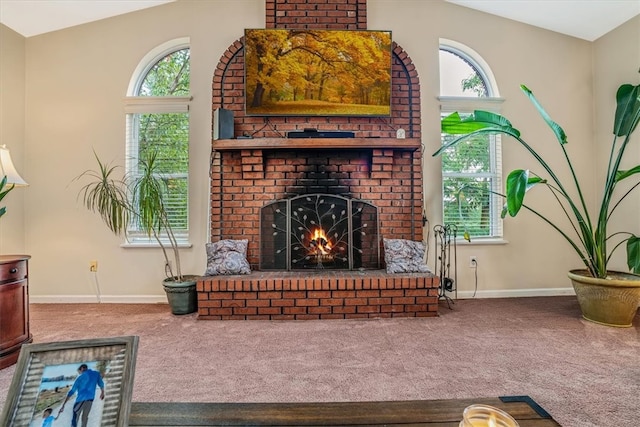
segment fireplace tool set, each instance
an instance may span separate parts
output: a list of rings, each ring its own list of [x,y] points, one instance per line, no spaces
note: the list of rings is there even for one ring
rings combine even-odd
[[[457,226],[453,224],[447,225],[438,225],[434,226],[436,263],[435,261],[436,274],[439,278],[439,300],[444,299],[447,303],[449,310],[454,302],[452,298],[447,295],[447,292],[454,292],[457,300],[457,248],[456,244],[457,230]],[[453,270],[451,264],[453,260]],[[453,259],[451,256],[453,251]]]

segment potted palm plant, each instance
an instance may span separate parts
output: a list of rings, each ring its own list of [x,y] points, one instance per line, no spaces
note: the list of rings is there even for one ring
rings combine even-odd
[[[163,284],[173,314],[188,314],[197,310],[197,298],[195,288],[197,276],[182,274],[179,247],[168,217],[165,201],[167,191],[166,184],[158,170],[158,152],[153,150],[147,152],[139,161],[140,173],[134,176],[126,176],[121,179],[114,176],[118,167],[105,164],[95,155],[99,169],[85,171],[76,179],[91,178],[90,182],[83,186],[80,191],[84,206],[89,210],[100,215],[106,226],[117,235],[126,235],[130,222],[134,220],[149,238],[153,237],[159,245],[165,259],[165,278]]]
[[[502,195],[506,200],[502,213],[503,218],[508,214],[513,217],[523,208],[543,220],[564,238],[579,256],[585,267],[581,269],[571,270],[569,274],[584,318],[594,322],[614,326],[627,327],[631,325],[640,302],[640,237],[631,232],[608,233],[608,226],[613,212],[640,184],[640,165],[622,170],[623,158],[640,119],[640,85],[622,84],[617,91],[612,142],[601,202],[596,212],[590,212],[584,198],[582,187],[565,147],[567,137],[562,127],[552,120],[530,90],[522,84],[521,89],[530,100],[554,134],[569,171],[570,182],[563,182],[547,161],[529,144],[522,139],[519,131],[503,116],[485,111],[475,111],[472,115],[463,118],[456,112],[443,119],[441,127],[444,133],[458,136],[438,149],[436,156],[465,139],[478,134],[497,133],[508,135],[523,146],[544,171],[539,174],[527,169],[517,169],[509,173],[506,182],[506,194]],[[528,190],[541,186],[546,187],[560,205],[569,223],[565,228],[552,220],[540,210],[523,203]],[[628,272],[611,271],[607,267],[614,251],[626,244]],[[636,179],[618,195],[615,190],[620,182],[631,178]]]

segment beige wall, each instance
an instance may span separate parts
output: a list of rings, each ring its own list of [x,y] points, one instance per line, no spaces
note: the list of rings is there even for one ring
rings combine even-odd
[[[24,94],[25,82],[25,38],[0,23],[0,144],[6,145],[10,152],[15,166],[25,181],[30,182],[30,175],[25,166],[24,154],[25,150],[25,98]],[[6,214],[0,218],[0,254],[25,253],[25,231],[24,222],[25,214],[24,205],[25,195],[30,190],[27,188],[15,188],[0,203],[7,208]]]
[[[615,107],[615,93],[620,85],[627,83],[636,85],[640,83],[640,15],[610,33],[597,40],[594,44],[594,73],[597,78],[594,81],[594,109],[596,129],[594,145],[597,173],[597,180],[596,184],[598,197],[603,186],[609,151],[613,137],[612,131]],[[622,231],[633,232],[640,236],[640,191],[636,190],[620,206],[612,218],[609,232]],[[626,152],[623,167],[628,168],[640,164],[640,130],[636,130]],[[625,249],[621,247],[615,254],[610,267],[616,269],[627,271]],[[621,185],[617,194],[621,195],[628,186]]]
[[[163,258],[157,249],[122,249],[120,239],[111,235],[96,216],[87,212],[76,199],[80,185],[72,179],[94,164],[92,149],[106,160],[122,163],[124,156],[124,119],[122,103],[131,75],[141,58],[156,46],[171,39],[190,36],[193,103],[191,107],[191,227],[193,248],[183,251],[184,271],[201,275],[206,263],[204,247],[208,234],[208,169],[211,134],[211,77],[219,59],[231,43],[242,36],[244,28],[264,26],[264,2],[260,0],[182,1],[15,42],[25,46],[26,113],[24,117],[24,161],[21,167],[31,185],[25,192],[25,230],[24,249],[33,256],[30,267],[32,300],[72,299],[95,300],[96,283],[107,301],[162,301]],[[426,207],[431,227],[439,222],[439,160],[429,156],[439,144],[438,65],[438,38],[451,39],[472,47],[490,64],[505,102],[503,112],[531,143],[540,144],[540,151],[554,153],[553,138],[518,87],[521,82],[529,86],[570,136],[579,171],[588,172],[593,166],[592,122],[594,44],[439,1],[393,0],[368,0],[368,28],[392,30],[394,39],[412,58],[421,80]],[[506,244],[458,246],[458,285],[461,295],[471,295],[476,284],[467,263],[469,255],[478,256],[478,296],[545,294],[568,292],[567,270],[580,264],[567,245],[535,218],[527,215],[505,221]],[[504,171],[523,166],[523,152],[513,143],[504,143]],[[94,259],[100,263],[96,276],[88,271],[88,262]],[[432,249],[427,262],[433,267],[435,256]],[[5,106],[4,81],[1,101]]]
[[[93,149],[105,160],[123,165],[125,128],[123,101],[132,74],[142,57],[161,43],[180,37],[191,37],[191,115],[190,190],[193,202],[190,207],[191,240],[193,247],[182,251],[183,272],[203,274],[206,261],[204,247],[208,234],[209,164],[211,133],[211,79],[220,57],[231,43],[243,35],[243,28],[264,26],[264,4],[260,1],[211,1],[183,1],[27,39],[26,43],[27,113],[27,155],[30,170],[34,170],[27,200],[27,249],[31,255],[31,293],[34,300],[39,296],[57,295],[94,296],[98,283],[102,295],[125,301],[166,300],[160,283],[164,276],[163,259],[159,249],[121,248],[121,239],[110,234],[98,217],[85,210],[77,199],[80,184],[73,179],[86,169],[94,167]],[[98,273],[94,276],[88,269],[89,260],[98,260]]]

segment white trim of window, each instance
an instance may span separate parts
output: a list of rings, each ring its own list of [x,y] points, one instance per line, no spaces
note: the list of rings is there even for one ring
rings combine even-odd
[[[137,141],[137,136],[139,123],[136,117],[139,114],[165,114],[175,113],[188,114],[188,108],[182,112],[170,111],[150,111],[146,110],[142,113],[126,113],[126,138],[127,142],[125,151],[126,159],[126,171],[133,174],[137,173],[138,162],[137,155],[138,146],[131,141]],[[128,226],[125,241],[121,246],[124,247],[158,247],[160,246],[154,238],[139,230],[133,230]],[[190,237],[188,228],[179,230],[174,230],[174,235],[179,246],[182,247],[188,247],[191,245],[189,241]],[[165,246],[169,246],[170,242],[165,235],[161,235],[160,239]],[[174,177],[181,177],[181,174],[170,174],[164,173],[163,177],[167,178]],[[157,99],[157,97],[147,97],[150,99]],[[188,183],[189,176],[187,172],[186,177]]]
[[[124,109],[126,114],[133,113],[184,113],[189,112],[189,102],[193,99],[191,96],[183,97],[148,97],[150,96],[136,97],[132,96],[124,98]]]
[[[141,85],[151,68],[161,59],[174,52],[183,49],[190,48],[190,37],[183,37],[170,40],[156,47],[147,53],[141,60],[134,71],[127,90],[127,96],[134,96],[138,93]]]
[[[441,116],[457,111],[461,113],[471,113],[475,110],[484,110],[499,113],[505,98],[500,98],[497,82],[488,64],[476,51],[461,43],[452,40],[440,38],[439,50],[445,50],[458,56],[471,65],[480,75],[486,85],[488,97],[480,97],[442,96],[437,97],[440,103]],[[503,221],[500,215],[504,201],[501,196],[493,194],[490,203],[491,213],[490,236],[476,237],[472,239],[485,243],[504,243],[503,234]],[[478,174],[479,177],[495,177],[495,181],[492,187],[493,191],[502,193],[502,168],[501,135],[492,135],[490,139],[491,161],[491,170],[496,172],[489,174]],[[442,177],[464,177],[469,175],[461,173],[442,173]],[[464,242],[462,236],[459,241]]]
[[[494,179],[492,187],[492,191],[502,194],[502,164],[501,141],[501,135],[497,134],[490,135],[490,149],[492,153],[490,157],[491,161],[491,169],[495,173],[476,173],[472,175],[467,173],[447,172],[442,172],[442,177],[455,178],[463,178],[472,176],[480,178],[489,178]],[[504,240],[503,220],[501,217],[501,213],[504,203],[504,199],[499,194],[492,194],[490,199],[491,221],[489,225],[490,229],[490,236],[473,237],[472,241],[477,240],[483,242],[495,242]],[[459,236],[456,240],[460,242],[466,241],[463,236]]]
[[[468,46],[450,39],[440,38],[439,41],[439,50],[447,50],[459,56],[472,64],[476,69],[486,83],[488,92],[488,97],[500,97],[497,81],[489,65],[482,57],[482,56]]]
[[[469,242],[468,240],[457,238],[456,241],[457,244],[463,246],[467,246],[490,245],[504,245],[510,242],[503,237],[479,237],[471,239]]]
[[[121,244],[120,247],[125,248],[158,248],[159,246],[158,242],[153,238],[150,239],[145,237],[137,237]],[[190,248],[194,245],[188,241],[183,239],[183,241],[178,241],[176,245],[180,248]],[[170,242],[166,239],[161,239],[162,243],[166,248],[170,248]]]
[[[190,37],[183,37],[170,40],[154,48],[143,57],[132,74],[127,91],[127,95],[123,100],[123,105],[126,118],[126,143],[125,152],[127,160],[127,171],[134,170],[136,165],[134,153],[137,149],[137,139],[132,137],[136,133],[134,115],[141,114],[156,114],[189,113],[189,105],[193,98],[192,96],[137,96],[145,79],[152,68],[163,58],[178,51],[185,49],[190,49]],[[156,248],[160,246],[156,240],[139,231],[127,230],[127,235],[120,247],[127,248]],[[189,230],[173,231],[179,247],[191,247],[192,245],[189,241]],[[166,236],[160,236],[161,243],[166,246],[171,245]]]
[[[440,101],[441,112],[446,113],[451,113],[457,111],[472,112],[475,110],[485,110],[497,113],[499,113],[504,102],[504,98],[494,97],[483,97],[475,98],[444,96],[440,96],[436,98]]]
[[[456,111],[463,113],[471,113],[477,109],[499,113],[504,99],[502,98],[474,98],[452,97],[439,97],[441,113],[446,115]],[[502,240],[504,235],[503,228],[503,219],[500,217],[504,201],[502,197],[494,194],[491,198],[491,215],[492,221],[490,225],[492,236],[478,237],[471,240],[480,240],[483,242]],[[491,136],[491,148],[492,152],[491,159],[491,170],[495,171],[495,174],[478,174],[479,177],[496,177],[496,181],[494,187],[494,191],[502,192],[502,166],[501,135],[497,134]],[[442,176],[453,177],[464,177],[470,175],[459,173],[452,173],[442,173]],[[461,236],[458,240],[461,242],[465,241]]]

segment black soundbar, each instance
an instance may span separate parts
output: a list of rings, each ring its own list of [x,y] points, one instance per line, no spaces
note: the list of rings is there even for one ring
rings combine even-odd
[[[313,131],[307,130],[305,131],[291,131],[287,133],[287,138],[352,138],[355,136],[354,132],[348,131]]]

